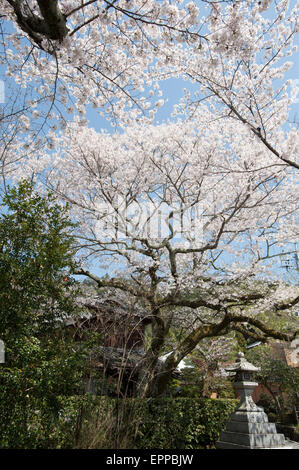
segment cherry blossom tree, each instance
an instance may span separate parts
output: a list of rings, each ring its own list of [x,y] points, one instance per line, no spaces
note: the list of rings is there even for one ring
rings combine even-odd
[[[298,29],[298,4],[284,0],[273,3],[268,0],[259,1],[185,2],[125,0],[111,1],[92,0],[85,2],[77,0],[5,0],[2,5],[3,41],[2,63],[7,67],[6,73],[22,88],[35,90],[35,116],[29,116],[29,109],[24,113],[23,120],[26,128],[40,117],[42,126],[59,124],[65,126],[74,112],[79,114],[82,125],[86,122],[86,108],[91,106],[116,123],[128,123],[144,114],[154,119],[156,108],[164,102],[160,97],[159,83],[167,78],[182,77],[198,85],[194,95],[187,93],[182,103],[175,109],[183,113],[186,105],[188,114],[194,113],[202,100],[207,101],[220,119],[224,114],[244,124],[279,160],[297,168],[296,155],[298,144],[295,129],[287,135],[283,127],[289,115],[290,98],[287,92],[290,84],[280,81],[292,64],[287,59],[296,52],[294,37]],[[11,22],[17,30],[12,33]]]
[[[99,133],[74,123],[61,137],[53,135],[54,147],[59,149],[50,155],[45,151],[26,163],[26,172],[40,176],[40,188],[47,187],[72,206],[74,218],[80,222],[77,235],[78,245],[85,262],[77,273],[94,279],[100,288],[107,287],[126,292],[143,303],[148,309],[152,324],[153,336],[140,371],[140,394],[162,393],[175,366],[205,338],[224,335],[235,329],[265,341],[268,336],[289,341],[295,335],[276,331],[260,320],[260,313],[290,309],[299,302],[296,288],[285,286],[271,278],[271,263],[279,254],[281,245],[296,238],[297,230],[295,217],[298,204],[298,196],[293,190],[295,169],[291,166],[279,163],[271,151],[242,123],[230,119],[214,120],[214,115],[206,108],[202,108],[202,115],[188,121],[157,126],[146,124],[133,125],[124,132],[111,135],[106,132]],[[185,318],[185,335],[169,356],[157,374],[158,358],[166,343],[169,329],[179,314]],[[89,259],[110,273],[110,278],[103,279],[88,267]],[[16,170],[15,177],[24,177],[23,166],[20,172]],[[255,333],[247,329],[253,325]]]
[[[7,129],[9,144],[4,137],[2,154],[3,178],[7,176],[18,152],[18,158],[26,157],[46,143],[51,149],[51,142],[48,138],[49,129],[65,128],[74,115],[78,116],[82,124],[86,123],[85,111],[93,108],[113,124],[128,120],[128,112],[132,118],[157,109],[162,103],[155,69],[159,69],[157,60],[164,62],[177,54],[180,48],[205,39],[198,22],[198,7],[190,1],[184,8],[179,1],[175,4],[153,0],[108,1],[94,0],[84,2],[77,0],[2,0],[0,15],[0,78],[5,85],[6,102],[10,105],[2,107],[1,128]]]
[[[187,93],[184,102],[191,112],[196,113],[200,102],[204,99],[212,103],[219,119],[224,115],[247,126],[259,141],[274,154],[277,159],[298,169],[298,133],[295,126],[286,127],[292,97],[286,92],[291,81],[282,81],[283,77],[293,64],[289,59],[297,49],[293,39],[298,30],[298,3],[289,11],[290,1],[276,2],[274,17],[266,17],[262,14],[271,2],[256,2],[251,10],[248,2],[237,2],[227,6],[222,16],[220,4],[213,4],[213,12],[209,20],[210,32],[209,41],[203,42],[200,52],[200,57],[193,52],[189,55],[184,65],[184,74],[199,85],[200,93]],[[223,21],[227,21],[227,28],[223,29]]]
[[[148,0],[144,2],[139,0],[129,1],[104,1],[96,0],[85,2],[64,0],[60,1],[28,0],[5,0],[3,6],[4,27],[10,19],[17,30],[13,34],[9,28],[3,31],[5,51],[2,61],[7,65],[7,75],[14,75],[16,81],[27,87],[37,80],[36,93],[52,102],[51,111],[60,116],[61,124],[65,125],[64,112],[70,114],[75,110],[83,118],[86,106],[90,105],[116,120],[123,119],[129,108],[133,107],[137,114],[143,113],[149,106],[147,95],[154,92],[150,69],[151,64],[155,70],[157,59],[164,63],[169,54],[172,58],[182,47],[204,39],[198,24],[198,8],[192,1],[185,7],[177,3]],[[144,91],[147,86],[150,90]]]
[[[80,1],[8,0],[3,5],[2,21],[12,21],[17,31],[5,30],[5,52],[1,59],[8,77],[29,94],[35,108],[27,109],[28,99],[17,114],[24,133],[7,148],[3,173],[8,167],[15,179],[27,177],[37,179],[41,189],[50,188],[63,200],[70,202],[74,218],[81,222],[77,234],[79,252],[87,262],[78,273],[94,279],[100,287],[108,287],[126,292],[147,307],[152,323],[152,340],[140,366],[139,395],[162,394],[175,366],[205,338],[225,335],[234,330],[244,332],[253,327],[257,338],[265,341],[268,336],[287,340],[295,336],[274,330],[259,318],[261,313],[282,310],[291,311],[298,301],[296,290],[272,279],[271,264],[277,257],[284,242],[295,242],[298,235],[295,218],[299,200],[294,188],[298,162],[298,131],[288,120],[292,99],[288,92],[289,83],[283,79],[292,64],[287,59],[295,53],[294,36],[298,29],[298,4],[284,0],[273,3],[269,1],[198,2],[118,1]],[[186,79],[186,92],[174,108],[173,121],[154,127],[156,111],[164,103],[159,83],[170,78]],[[158,358],[166,343],[169,329],[179,314],[185,319],[185,334],[157,372]],[[120,126],[116,133],[97,132],[86,125],[90,105]],[[88,264],[89,260],[111,273],[109,279],[101,279]],[[46,145],[32,148],[32,139],[45,133]]]

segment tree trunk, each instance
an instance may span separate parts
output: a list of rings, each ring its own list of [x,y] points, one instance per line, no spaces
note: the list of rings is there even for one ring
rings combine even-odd
[[[146,354],[146,356],[141,367],[140,368],[138,376],[137,391],[137,396],[141,398],[155,396],[155,386],[157,371],[158,360],[158,356],[157,356],[151,352]]]
[[[156,372],[152,385],[151,392],[152,395],[147,396],[160,396],[164,394],[171,379],[173,372],[176,368],[181,359],[178,352],[174,352],[169,356],[168,356],[165,362],[161,364],[159,368]]]
[[[147,397],[156,396],[157,393],[156,389],[157,377],[159,373],[159,357],[160,357],[162,348],[165,343],[165,338],[168,331],[162,319],[156,317],[155,322],[153,326],[153,336],[150,347],[146,353],[139,370],[137,388],[137,396],[142,398]]]
[[[206,398],[209,398],[211,394],[211,380],[213,376],[213,371],[208,368],[206,373],[203,379],[203,387],[202,396]]]

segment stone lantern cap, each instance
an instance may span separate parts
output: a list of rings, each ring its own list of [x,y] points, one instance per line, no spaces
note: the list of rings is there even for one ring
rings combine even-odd
[[[242,371],[243,372],[256,372],[260,371],[260,368],[255,366],[249,362],[245,359],[244,353],[240,352],[237,354],[238,358],[233,366],[226,368],[227,371],[236,372]]]

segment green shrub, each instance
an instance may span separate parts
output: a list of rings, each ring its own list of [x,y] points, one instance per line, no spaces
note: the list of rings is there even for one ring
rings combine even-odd
[[[154,448],[177,449],[183,449],[206,448],[214,445],[231,414],[237,406],[237,400],[221,400],[184,398],[182,397],[173,399],[169,398],[155,399],[140,402],[137,408],[140,421],[135,442],[137,448],[142,448],[147,449]]]
[[[213,447],[230,416],[237,404],[238,400],[210,399],[196,399],[187,397],[154,399],[115,399],[107,397],[98,397],[91,395],[87,395],[68,397],[57,397],[56,412],[43,404],[41,400],[26,396],[22,401],[19,397],[12,423],[2,426],[1,443],[0,447],[61,449],[65,448],[104,449],[200,449]]]
[[[90,403],[90,396],[72,397],[55,397],[56,401],[56,410],[50,408],[46,401],[28,395],[23,397],[17,398],[5,415],[5,408],[0,406],[1,417],[5,418],[1,422],[0,431],[1,429],[0,448],[29,449],[34,449],[45,448],[49,449],[58,448],[73,448],[76,441],[76,430],[78,426],[78,422],[83,409],[87,408]]]
[[[0,338],[5,344],[5,363],[0,365],[0,448],[48,448],[72,445],[72,427],[64,420],[60,420],[60,414],[66,405],[63,400],[78,393],[78,387],[87,373],[87,365],[90,354],[92,338],[79,347],[71,335],[63,326],[63,320],[70,316],[74,317],[80,312],[74,301],[80,286],[70,276],[75,264],[73,231],[74,225],[69,218],[67,206],[57,204],[54,197],[50,195],[43,197],[36,193],[31,183],[24,181],[15,188],[9,189],[0,204],[2,211],[0,215]]]
[[[107,397],[105,397],[105,406],[102,405],[102,417],[98,409],[93,411],[86,419],[85,424],[82,428],[78,448],[109,448],[166,449],[185,449],[208,448],[213,447],[231,414],[237,406],[238,400],[227,400],[197,399],[186,397],[153,399],[138,399],[134,398],[120,400],[110,399],[110,409],[107,408]],[[99,406],[103,398],[99,398]]]

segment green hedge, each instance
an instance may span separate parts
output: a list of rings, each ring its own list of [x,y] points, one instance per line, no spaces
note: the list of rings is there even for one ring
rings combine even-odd
[[[82,428],[81,423],[82,414],[87,415],[96,406],[93,397],[86,396],[64,397],[55,397],[55,406],[51,409],[48,404],[42,399],[37,399],[34,397],[20,395],[11,397],[11,404],[0,392],[0,449],[6,448],[13,449],[48,449],[71,448],[75,446]]]
[[[0,425],[0,448],[75,448],[138,449],[190,449],[211,448],[219,437],[220,433],[237,405],[238,400],[220,399],[197,399],[187,397],[152,399],[113,399],[106,397],[85,396],[72,397],[59,397],[57,414],[41,412],[40,403],[22,402],[15,409],[14,418],[8,421],[3,420],[3,426]],[[6,410],[2,410],[3,418]]]
[[[78,447],[82,448],[147,449],[201,449],[213,447],[230,416],[238,404],[238,400],[226,399],[199,399],[186,397],[141,399],[132,398],[115,400],[105,398],[105,402],[100,397],[98,409],[92,411],[89,416],[85,415],[81,432],[81,438],[78,442]]]
[[[237,400],[220,399],[216,400],[210,399],[178,398],[164,398],[162,399],[132,400],[129,408],[131,408],[131,423],[135,424],[135,432],[134,447],[142,449],[152,449],[156,448],[165,449],[185,449],[208,448],[213,447],[230,416],[236,407],[238,402]]]

